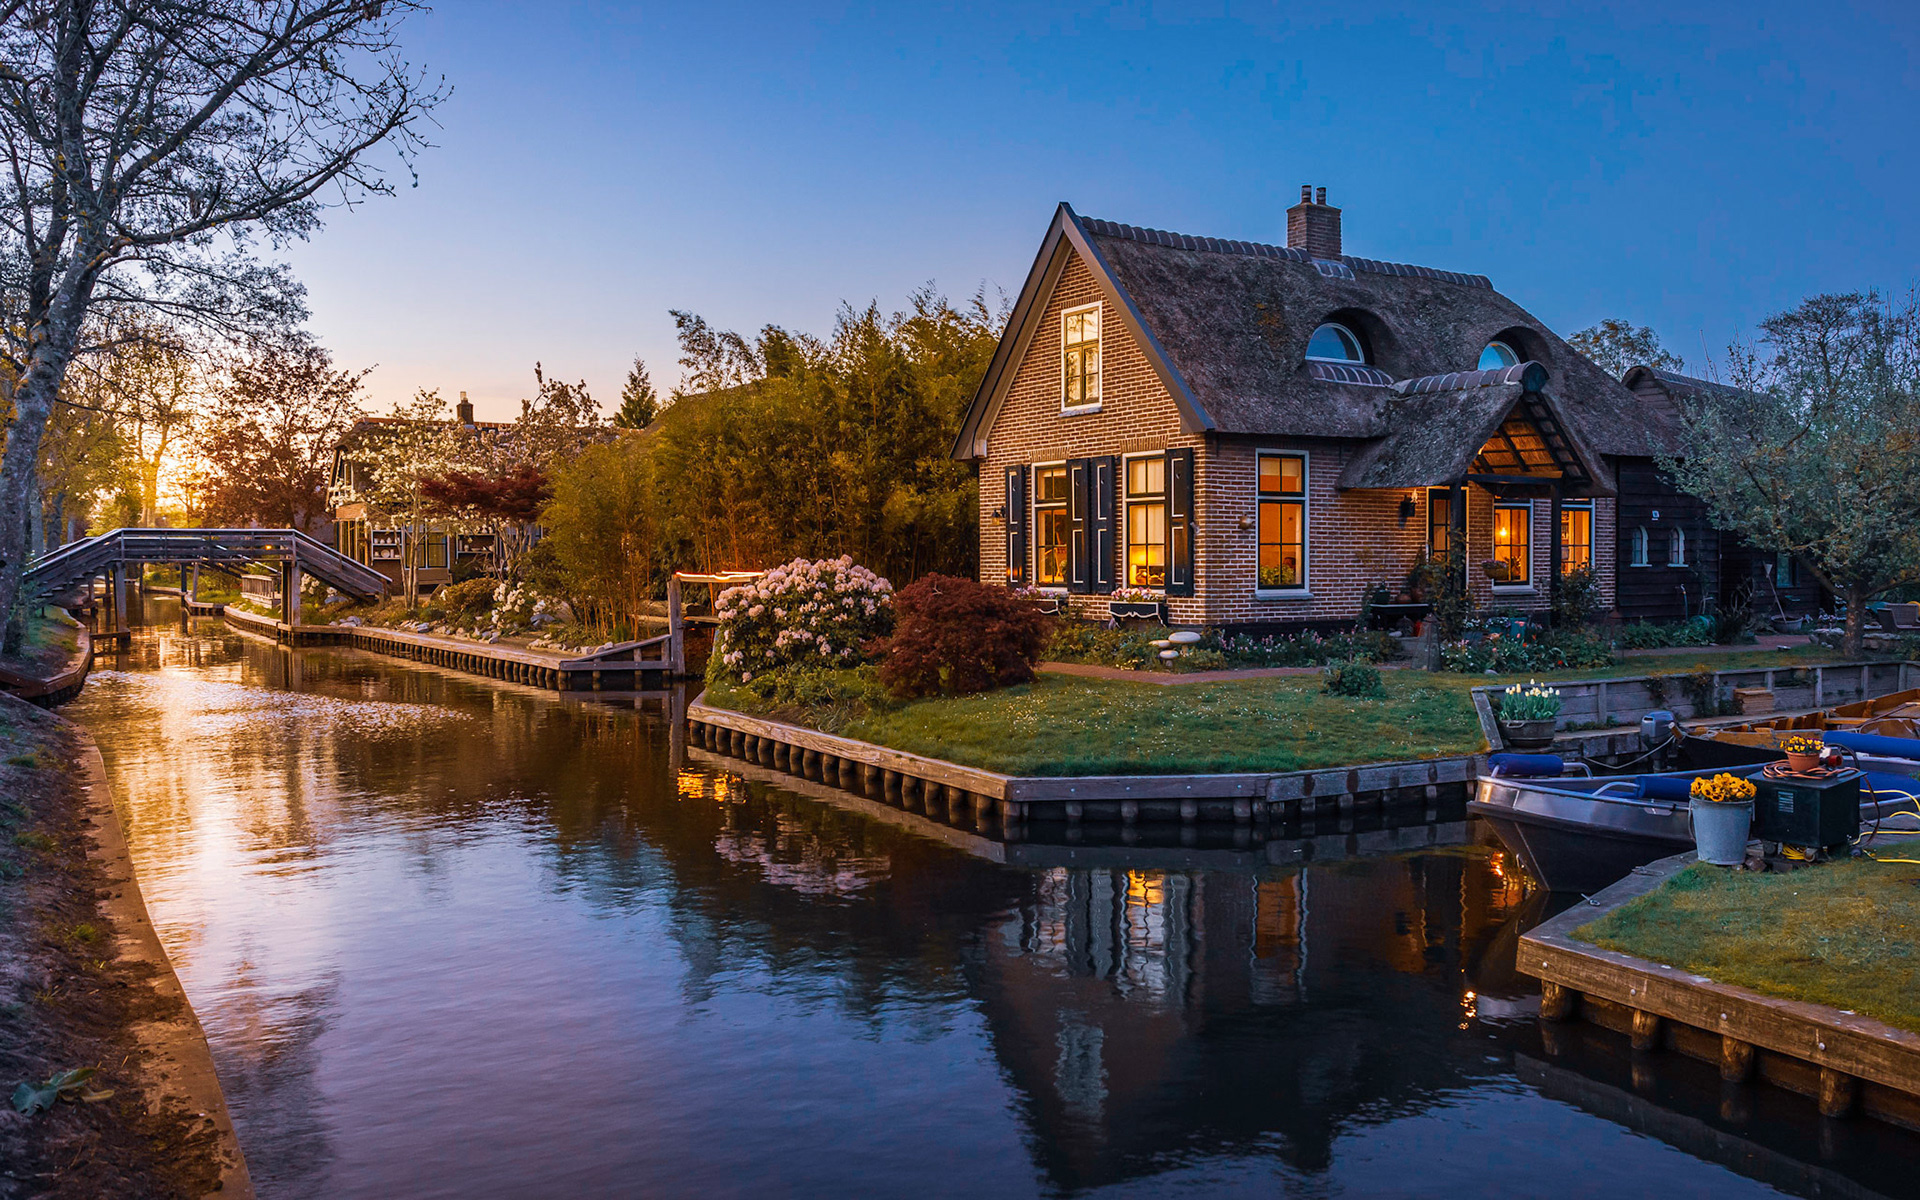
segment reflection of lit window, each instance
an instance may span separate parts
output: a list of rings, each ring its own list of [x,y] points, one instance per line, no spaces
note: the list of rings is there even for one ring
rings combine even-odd
[[[1034,477],[1034,514],[1037,539],[1037,584],[1043,586],[1064,586],[1066,581],[1069,547],[1068,476],[1065,465],[1035,468]]]
[[[1494,512],[1493,582],[1502,585],[1518,586],[1529,583],[1531,502],[1510,502],[1496,505]]]
[[[1306,494],[1307,460],[1303,454],[1263,454],[1258,457],[1258,589],[1263,590],[1305,589],[1306,585]]]
[[[1128,460],[1126,474],[1127,586],[1157,588],[1164,587],[1166,582],[1166,506],[1165,457],[1156,455]]]
[[[1100,368],[1100,307],[1096,305],[1087,308],[1071,311],[1063,315],[1064,408],[1099,405],[1101,397]]]
[[[1592,509],[1590,503],[1564,505],[1561,513],[1562,573],[1592,567]]]

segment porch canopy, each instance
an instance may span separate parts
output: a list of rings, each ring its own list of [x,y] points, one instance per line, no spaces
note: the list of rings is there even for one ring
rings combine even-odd
[[[1422,377],[1393,384],[1387,423],[1390,433],[1360,451],[1343,472],[1337,485],[1342,489],[1409,489],[1477,484],[1499,493],[1541,488],[1558,495],[1613,496],[1613,482],[1603,462],[1568,425],[1544,389],[1549,374],[1541,364],[1530,362],[1504,368]]]

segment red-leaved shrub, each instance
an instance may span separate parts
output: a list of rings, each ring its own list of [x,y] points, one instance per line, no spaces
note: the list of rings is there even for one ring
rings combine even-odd
[[[895,628],[881,670],[881,680],[894,695],[966,694],[1033,680],[1035,663],[1047,641],[1048,619],[1008,589],[958,577],[929,574],[894,594]]]

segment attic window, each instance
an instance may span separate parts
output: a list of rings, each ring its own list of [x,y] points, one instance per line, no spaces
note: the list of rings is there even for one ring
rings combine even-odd
[[[1520,360],[1518,354],[1507,344],[1497,339],[1488,343],[1481,353],[1477,365],[1477,370],[1495,370],[1517,365]]]
[[[1100,361],[1100,306],[1096,305],[1064,312],[1062,329],[1063,375],[1063,410],[1097,411],[1101,400]]]
[[[1312,333],[1305,355],[1309,359],[1323,361],[1365,363],[1366,359],[1362,344],[1356,335],[1344,325],[1329,322],[1321,325]]]

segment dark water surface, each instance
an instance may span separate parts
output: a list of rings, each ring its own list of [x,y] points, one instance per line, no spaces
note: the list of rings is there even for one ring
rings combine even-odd
[[[1763,1088],[1724,1093],[1712,1070],[1669,1055],[1635,1062],[1618,1037],[1570,1027],[1543,1045],[1530,986],[1512,972],[1513,939],[1543,911],[1508,861],[1485,846],[1277,867],[1114,850],[1011,868],[900,824],[681,759],[663,699],[570,699],[344,649],[289,651],[206,620],[182,628],[172,602],[148,601],[152,619],[68,709],[102,745],[151,912],[205,1028],[262,1197],[879,1195],[1699,1196],[1911,1194],[1919,1141],[1865,1121],[1822,1125],[1807,1102]]]

